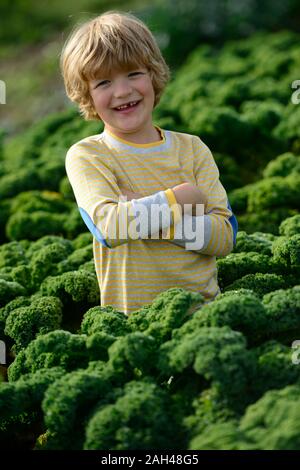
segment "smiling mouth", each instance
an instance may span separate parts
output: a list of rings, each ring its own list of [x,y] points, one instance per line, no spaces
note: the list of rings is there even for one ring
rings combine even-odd
[[[133,101],[125,104],[118,107],[113,108],[114,110],[119,111],[125,110],[136,107],[140,102],[142,100],[137,100],[139,101]]]

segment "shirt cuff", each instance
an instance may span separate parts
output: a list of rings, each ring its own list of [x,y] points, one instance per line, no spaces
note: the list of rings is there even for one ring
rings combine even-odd
[[[172,229],[174,237],[174,223],[180,219],[180,211],[173,192],[170,188],[165,191],[160,191],[152,195],[137,199],[133,199],[131,200],[133,212],[139,226],[138,229],[140,239],[149,238],[149,237],[159,239],[159,231],[167,229],[169,233]]]
[[[168,227],[166,235],[165,233],[163,237],[168,239],[173,240],[175,236],[175,226],[180,222],[182,218],[182,214],[181,209],[178,203],[177,202],[175,195],[172,189],[168,189],[164,191],[164,192],[170,207],[171,207],[172,220],[172,224]]]

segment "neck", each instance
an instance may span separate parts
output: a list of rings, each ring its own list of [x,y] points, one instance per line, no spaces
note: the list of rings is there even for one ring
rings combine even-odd
[[[152,126],[150,132],[144,132],[143,134],[139,133],[128,133],[128,134],[123,132],[121,133],[113,129],[107,128],[108,131],[115,136],[120,138],[126,141],[131,142],[137,144],[145,144],[157,142],[161,140],[163,138],[160,132],[156,127]]]

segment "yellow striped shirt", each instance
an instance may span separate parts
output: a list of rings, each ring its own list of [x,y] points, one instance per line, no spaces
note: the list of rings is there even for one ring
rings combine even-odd
[[[198,136],[161,129],[156,126],[162,137],[160,141],[147,144],[137,144],[123,140],[106,130],[100,134],[87,137],[74,144],[68,151],[66,157],[66,171],[76,199],[81,215],[93,234],[93,248],[95,267],[101,295],[101,306],[111,305],[128,315],[142,306],[151,302],[161,292],[171,287],[180,287],[203,294],[207,303],[220,293],[217,278],[216,257],[225,256],[232,251],[235,233],[231,221],[234,216],[229,205],[226,192],[219,179],[219,172],[211,152],[207,146]],[[169,239],[161,239],[119,238],[117,229],[116,238],[109,237],[113,223],[118,225],[122,213],[128,217],[126,224],[134,225],[135,219],[131,201],[120,202],[120,186],[147,196],[163,191],[170,206],[174,201],[174,194],[169,188],[185,182],[196,185],[207,195],[206,218],[210,225],[210,238],[206,242],[203,249],[195,251],[188,250],[172,241],[173,227],[178,221],[178,215],[174,210],[170,228]]]

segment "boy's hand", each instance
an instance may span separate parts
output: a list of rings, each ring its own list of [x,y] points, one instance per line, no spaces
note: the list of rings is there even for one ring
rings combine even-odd
[[[182,184],[175,186],[171,188],[173,191],[177,202],[182,208],[182,212],[184,209],[184,204],[192,204],[192,216],[198,215],[196,213],[196,204],[204,204],[204,213],[206,213],[207,197],[199,188],[189,183],[182,183]]]
[[[125,187],[120,186],[119,188],[123,196],[127,196],[127,200],[130,201],[133,199],[138,199],[143,197],[143,195],[139,193],[136,193],[126,189]]]

